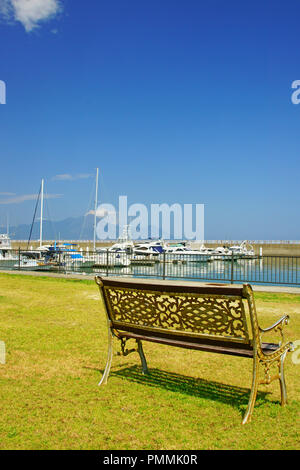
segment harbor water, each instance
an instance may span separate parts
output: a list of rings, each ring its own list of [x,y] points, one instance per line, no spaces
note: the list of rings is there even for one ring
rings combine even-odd
[[[127,254],[125,263],[123,255],[119,256],[113,253],[85,253],[81,252],[81,256],[76,258],[64,257],[59,253],[55,261],[51,260],[47,262],[26,259],[16,252],[13,260],[0,261],[0,270],[39,271],[82,274],[82,276],[93,274],[103,276],[119,276],[202,281],[210,281],[230,283],[244,283],[295,286],[300,286],[300,256],[264,256],[251,259],[233,256],[228,256],[227,258],[215,256],[211,259],[184,255],[174,257],[164,252],[154,257],[133,257]]]

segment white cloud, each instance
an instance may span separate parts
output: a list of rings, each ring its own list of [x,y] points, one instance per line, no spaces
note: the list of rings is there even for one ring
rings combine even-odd
[[[51,19],[57,15],[62,9],[60,0],[0,0],[0,14],[7,20],[13,20],[21,22],[27,32],[29,32],[38,27],[40,23]]]
[[[22,203],[26,201],[32,200],[36,200],[38,196],[38,194],[26,194],[24,195],[17,196],[13,197],[10,197],[0,200],[0,204],[4,205],[9,204],[17,204]],[[62,197],[62,194],[45,194],[43,199],[54,199]]]
[[[55,175],[52,179],[52,180],[61,181],[72,181],[82,179],[86,179],[91,177],[94,175],[88,174],[83,173],[81,174],[74,175],[68,174],[61,174]]]
[[[111,214],[115,214],[115,211],[110,211],[100,206],[96,209],[96,216],[100,218],[107,216],[109,216]],[[95,210],[90,210],[84,215],[93,215],[95,214]]]
[[[68,180],[72,180],[72,175],[70,174],[57,174],[59,175],[55,175],[52,179],[54,180],[63,181]]]

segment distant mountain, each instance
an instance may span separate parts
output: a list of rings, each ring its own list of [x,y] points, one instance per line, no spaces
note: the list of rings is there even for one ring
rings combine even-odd
[[[63,220],[53,222],[46,220],[43,221],[43,240],[93,240],[94,215],[88,215],[87,216],[73,217],[67,218]],[[9,232],[12,240],[28,240],[30,234],[31,226],[30,224],[22,224],[14,227],[10,227]],[[34,223],[30,240],[35,240],[39,239],[40,233],[40,228],[39,221]],[[117,238],[122,233],[122,229],[117,226],[116,229]],[[149,225],[148,230],[149,236],[151,233],[151,228]],[[160,229],[159,236],[162,236]],[[171,232],[171,238],[173,237],[173,233]]]
[[[43,221],[43,239],[46,240],[77,240],[81,239],[84,240],[93,239],[93,226],[94,220],[92,214],[85,217],[72,217],[59,221],[54,222],[46,220]],[[30,234],[31,226],[30,224],[24,224],[14,227],[10,227],[10,237],[14,240],[28,240]],[[39,239],[40,233],[40,226],[39,222],[35,222],[32,229],[31,240],[35,240]]]

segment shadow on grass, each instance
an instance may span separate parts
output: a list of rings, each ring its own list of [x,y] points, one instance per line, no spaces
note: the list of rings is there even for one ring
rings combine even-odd
[[[140,367],[136,365],[130,367],[126,367],[110,373],[110,375],[148,386],[157,388],[161,388],[186,395],[208,399],[231,405],[237,408],[242,414],[246,409],[250,393],[250,388],[245,388],[223,384],[219,382],[209,381],[204,379],[185,376],[176,373],[163,371],[159,369],[151,368],[148,375],[144,375]],[[258,391],[256,402],[256,407],[264,404],[268,401],[265,397],[270,393]]]

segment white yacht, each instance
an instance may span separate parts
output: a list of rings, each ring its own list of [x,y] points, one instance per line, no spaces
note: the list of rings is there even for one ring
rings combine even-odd
[[[253,247],[249,242],[245,240],[240,245],[230,246],[217,247],[214,251],[212,259],[219,260],[231,260],[233,254],[235,260],[242,258],[247,259],[255,259],[256,257]]]
[[[165,252],[167,256],[167,259],[187,261],[190,262],[206,262],[210,260],[211,255],[204,250],[194,250],[189,247],[180,244],[175,246],[170,245],[165,247]]]
[[[94,254],[95,262],[95,267],[108,265],[118,267],[127,267],[131,264],[130,255],[133,252],[134,244],[130,237],[129,231],[129,227],[125,226],[123,229],[123,232],[116,243],[111,246],[107,248],[98,248]]]
[[[253,246],[246,240],[245,240],[238,246],[231,246],[230,249],[233,254],[243,258],[252,259],[256,258],[255,252]]]
[[[151,240],[147,241],[143,241],[145,242],[135,244],[133,249],[133,253],[135,257],[137,256],[141,256],[154,258],[157,257],[165,251],[166,246],[163,240]]]
[[[232,254],[232,252],[228,247],[224,246],[220,246],[212,250],[211,260],[217,260],[222,261],[231,260]]]
[[[16,262],[17,260],[18,262],[18,254],[12,248],[11,244],[11,240],[8,234],[0,234],[0,266],[5,268],[6,267],[13,267]]]
[[[133,252],[134,248],[134,244],[131,238],[130,233],[129,226],[124,226],[122,235],[118,238],[117,242],[107,249],[110,253],[113,252],[113,253],[120,252],[126,253],[128,254]],[[105,248],[104,251],[106,251]]]

